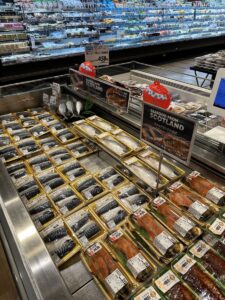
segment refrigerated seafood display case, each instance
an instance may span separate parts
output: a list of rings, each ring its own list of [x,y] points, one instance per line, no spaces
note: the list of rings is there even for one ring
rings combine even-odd
[[[218,165],[218,158],[206,160],[197,156],[197,148],[207,145],[206,150],[212,153],[219,152],[222,162],[223,150],[220,142],[208,143],[204,140],[203,129],[199,130],[193,154],[200,161],[199,165],[194,161],[187,167],[166,156],[162,162],[162,173],[158,179],[159,152],[139,139],[142,88],[157,79],[173,93],[175,101],[173,108],[187,110],[191,118],[199,113],[188,108],[207,111],[205,107],[210,91],[160,76],[155,74],[157,68],[133,62],[99,69],[98,74],[102,81],[109,80],[116,85],[118,81],[124,89],[131,90],[131,97],[127,112],[122,112],[75,87],[69,75],[2,87],[0,99],[1,140],[0,155],[0,208],[1,234],[10,259],[10,263],[15,274],[22,299],[126,299],[130,298],[141,299],[139,294],[171,299],[178,293],[194,298],[202,291],[224,300],[224,270],[212,261],[212,257],[224,264],[224,234],[225,230],[224,213],[225,190],[224,185],[224,164]],[[82,101],[87,114],[82,110],[82,121],[72,115],[71,120],[63,120],[58,102],[56,111],[53,104],[48,111],[43,104],[43,94],[52,94],[52,82],[58,82],[61,86],[62,96],[60,101]],[[182,264],[183,255],[190,256],[189,263],[190,269]],[[206,129],[213,124],[207,120],[206,125],[203,121],[200,126]],[[196,280],[200,275],[208,281],[204,288],[201,280]],[[203,249],[197,246],[193,248],[199,241],[208,245]],[[195,270],[196,286],[194,285],[190,270]],[[91,100],[96,104],[93,108],[90,104]],[[218,123],[223,121],[216,119],[214,125]],[[214,166],[214,173],[208,170]],[[161,185],[156,184],[160,180]]]

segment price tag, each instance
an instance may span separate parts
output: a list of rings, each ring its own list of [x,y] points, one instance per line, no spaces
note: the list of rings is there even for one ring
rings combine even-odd
[[[97,45],[90,45],[86,46],[85,51],[85,61],[90,61],[92,62],[94,66],[98,66],[109,65],[109,50],[108,46],[104,45],[99,45],[95,44]]]
[[[51,105],[55,106],[56,104],[56,96],[51,96],[50,99],[50,105]]]
[[[49,95],[45,93],[43,93],[43,104],[47,106],[49,105]]]
[[[210,231],[217,235],[222,235],[225,230],[225,223],[221,220],[217,218],[211,225],[209,228]]]

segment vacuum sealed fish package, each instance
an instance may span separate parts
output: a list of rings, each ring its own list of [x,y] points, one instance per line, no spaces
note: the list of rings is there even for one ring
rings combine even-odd
[[[85,248],[91,243],[89,242],[93,242],[97,239],[105,235],[105,231],[101,224],[98,221],[90,211],[86,208],[78,211],[70,215],[66,218],[66,222],[71,229],[74,235],[79,242],[81,246]]]
[[[131,276],[134,281],[140,283],[150,279],[154,274],[156,270],[156,266],[155,265],[128,235],[126,232],[121,229],[117,229],[119,230],[114,231],[108,235],[107,239],[107,243],[114,254],[123,267],[128,270]]]
[[[118,188],[122,185],[128,182],[126,178],[120,173],[115,169],[112,167],[110,166],[106,168],[97,173],[96,176],[103,184],[107,188],[112,191],[113,190]]]
[[[194,257],[194,259],[198,261],[208,272],[212,276],[222,284],[225,284],[225,261],[221,256],[216,253],[216,251],[203,241],[201,240],[200,240],[193,245],[189,250],[190,254]]]
[[[204,224],[206,227],[206,222],[208,222],[218,210],[218,208],[204,198],[199,195],[195,192],[191,190],[186,186],[180,182],[178,181],[173,184],[165,191],[163,193],[166,198],[179,208],[187,212],[189,216],[190,216],[197,222],[203,226]]]
[[[16,116],[11,113],[7,114],[5,114],[0,116],[0,123],[1,125],[5,125],[6,124],[14,121],[17,120]]]
[[[89,123],[97,127],[101,130],[105,131],[106,132],[112,132],[112,131],[117,129],[118,127],[110,122],[107,121],[96,115],[95,115],[93,116],[92,116],[86,119]]]
[[[197,261],[187,254],[185,254],[180,258],[174,261],[172,265],[173,270],[177,273],[180,278],[201,298],[208,299],[214,299],[223,300],[225,299],[225,295],[221,288],[213,279],[197,262]]]
[[[157,288],[163,296],[163,300],[165,298],[169,300],[179,299],[192,300],[197,299],[197,298],[187,286],[184,282],[181,281],[175,273],[171,270],[165,269],[167,270],[164,270],[155,278],[154,283]]]
[[[45,125],[37,124],[39,125],[33,126],[33,127],[29,129],[30,133],[36,138],[39,138],[44,135],[48,133],[48,131],[47,127],[43,126]]]
[[[10,145],[11,144],[11,140],[9,136],[6,134],[0,134],[0,148],[6,146]]]
[[[46,153],[56,166],[58,166],[65,163],[73,160],[73,156],[72,155],[66,148],[62,147],[56,147],[56,148],[49,150]]]
[[[63,144],[66,144],[70,142],[74,141],[80,137],[67,128],[59,130],[55,133],[54,134],[59,141]]]
[[[118,159],[119,158],[117,157],[122,158],[131,154],[132,153],[132,149],[130,148],[125,144],[116,139],[116,138],[109,133],[107,132],[101,134],[96,137],[97,141],[100,145],[105,151],[110,153],[110,154]]]
[[[29,173],[29,171],[26,165],[22,160],[17,160],[19,161],[13,162],[11,163],[6,166],[6,168],[12,180],[15,181],[22,177],[27,176]]]
[[[24,129],[20,122],[17,120],[12,121],[14,122],[10,122],[3,125],[3,127],[8,134],[10,135],[14,134],[12,133],[16,131],[22,130]]]
[[[81,257],[89,270],[93,274],[96,281],[99,286],[105,295],[106,299],[127,299],[132,291],[133,286],[127,274],[118,262],[113,258],[111,254],[102,242],[97,242],[90,246]]]
[[[50,130],[52,134],[55,134],[59,131],[65,129],[67,129],[67,126],[62,122],[58,120],[54,119],[53,121],[47,124],[46,124]]]
[[[22,121],[20,121],[24,129],[25,128],[30,128],[39,124],[38,120],[37,120],[33,117],[26,117],[22,119],[20,120]]]
[[[169,183],[169,181],[164,177],[160,175],[158,180],[158,175],[156,171],[151,168],[139,159],[137,157],[133,156],[133,157],[125,159],[123,162],[124,166],[131,172],[135,183],[136,183],[148,192],[152,192],[154,190],[163,188],[163,187]]]
[[[73,123],[75,129],[83,135],[91,139],[96,139],[94,138],[104,132],[100,129],[96,126],[92,124],[91,124],[85,120],[80,120]]]
[[[71,236],[69,230],[62,220],[58,219],[40,232],[40,234],[53,260],[56,265],[59,266],[61,265],[69,259],[75,254],[79,251],[80,247],[79,246]]]
[[[141,208],[134,212],[134,213],[131,217],[131,221],[132,229],[131,227],[132,234],[136,234],[143,240],[144,244],[147,244],[150,250],[155,253],[158,259],[164,262],[168,262],[181,252],[184,248],[183,244],[176,239],[162,224],[157,221],[153,215],[143,208]]]
[[[48,226],[51,221],[53,221],[57,214],[49,200],[46,195],[40,195],[34,199],[34,201],[26,203],[26,207],[34,223],[38,230],[42,230],[45,226]]]
[[[91,175],[85,175],[87,176],[83,176],[79,179],[74,182],[76,183],[73,183],[73,187],[78,191],[87,202],[91,202],[101,197],[107,193],[108,191],[101,183],[97,178]]]
[[[40,185],[46,193],[49,193],[65,184],[65,180],[53,169],[54,170],[49,170],[35,175]]]
[[[42,192],[42,191],[38,184],[32,175],[28,175],[23,177],[22,177],[14,181],[14,183],[19,194],[21,198],[25,203],[30,201],[34,199],[36,196],[41,194]]]
[[[0,159],[5,163],[9,162],[13,160],[19,159],[21,156],[21,155],[18,150],[16,146],[11,144],[12,145],[5,146],[0,148]]]
[[[191,219],[173,205],[163,197],[159,196],[152,201],[151,206],[152,212],[155,217],[175,235],[182,241],[187,244],[189,244],[194,240],[201,235],[202,231],[200,227]]]
[[[146,147],[146,144],[128,133],[125,131],[121,129],[117,129],[113,131],[112,134],[116,139],[129,147],[133,151],[137,152],[141,150]]]
[[[92,143],[86,139],[83,139],[67,144],[66,147],[73,155],[75,158],[79,158],[93,153],[97,150],[97,147]]]
[[[56,190],[49,194],[49,198],[51,199],[62,215],[69,215],[67,214],[74,212],[72,211],[76,211],[82,207],[84,203],[82,198],[78,196],[76,192],[71,186],[67,185],[65,185]]]
[[[74,159],[73,161],[66,163],[57,168],[57,169],[62,176],[69,182],[72,182],[85,175],[87,175],[87,171],[81,164],[81,163]]]
[[[31,116],[31,113],[28,111],[23,111],[15,113],[16,116],[21,120],[22,120]]]
[[[39,145],[43,148],[42,149],[46,151],[55,147],[59,147],[60,145],[59,141],[58,141],[52,136],[48,136],[43,138],[42,138],[38,140]]]
[[[41,149],[34,139],[33,138],[29,138],[16,143],[18,144],[17,145],[18,149],[22,155],[31,155],[37,152],[41,151]]]
[[[94,213],[99,218],[106,228],[107,229],[112,229],[116,227],[116,226],[120,226],[126,222],[127,220],[128,213],[127,212],[124,208],[112,194],[107,194],[107,195],[103,197],[97,201],[93,202],[90,206],[90,208]]]
[[[151,202],[151,198],[142,192],[137,186],[132,183],[127,183],[118,189],[114,191],[114,193],[117,197],[123,204],[130,213],[132,213],[141,207],[146,207],[149,202]]]
[[[191,172],[186,178],[186,182],[189,187],[198,193],[202,196],[213,202],[215,204],[220,206],[224,206],[225,204],[225,187],[219,187],[219,185],[202,176],[199,172],[195,171]]]
[[[53,121],[55,119],[54,115],[53,115],[49,112],[44,110],[42,111],[41,112],[36,114],[35,117],[40,121],[43,123],[45,120],[45,124],[46,123]]]
[[[164,157],[161,164],[161,168],[160,170],[161,174],[170,180],[176,180],[185,174],[185,171],[171,163],[167,160]],[[149,149],[146,149],[138,153],[138,158],[139,158],[152,168],[158,172],[160,160],[160,156],[155,153]]]
[[[13,140],[16,142],[23,140],[28,139],[32,137],[30,133],[27,129],[18,129],[20,130],[16,130],[9,133]]]
[[[43,154],[37,155],[31,158],[27,159],[27,162],[32,171],[32,172],[36,173],[36,174],[41,172],[46,171],[53,168],[54,166],[50,159],[49,158],[44,152]]]

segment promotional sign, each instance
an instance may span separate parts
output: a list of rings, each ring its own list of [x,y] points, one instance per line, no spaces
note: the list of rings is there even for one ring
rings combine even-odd
[[[75,88],[79,91],[81,91],[83,95],[91,100],[96,100],[107,103],[109,105],[121,111],[126,112],[128,109],[130,96],[130,92],[125,89],[99,79],[88,76],[83,74],[78,71],[74,70],[70,70],[71,75],[71,79],[73,83]]]
[[[155,146],[159,149],[164,151],[165,153],[174,158],[185,164],[188,164],[190,160],[192,148],[194,142],[197,125],[195,121],[160,108],[144,102],[143,107],[143,112],[141,134],[141,139],[150,144]]]
[[[93,44],[91,45],[87,45],[85,48],[85,61],[89,61],[93,63],[94,66],[104,66],[109,65],[109,47],[105,45]]]

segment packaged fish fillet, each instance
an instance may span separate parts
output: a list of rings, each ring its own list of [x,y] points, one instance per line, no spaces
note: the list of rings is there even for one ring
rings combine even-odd
[[[21,124],[20,125],[19,121],[13,121],[15,122],[10,122],[5,124],[4,127],[7,132],[7,133],[11,135],[14,131],[23,130],[23,128]]]
[[[191,172],[186,178],[186,182],[189,187],[200,194],[202,196],[206,198],[216,204],[216,205],[223,206],[225,205],[225,187],[224,189],[220,187],[215,183],[214,183],[208,179],[204,178],[199,172],[195,171]]]
[[[112,167],[107,167],[101,171],[96,175],[98,179],[102,182],[104,186],[110,190],[113,190],[118,188],[122,185],[127,183],[128,182],[126,178],[120,173]]]
[[[172,266],[174,270],[184,281],[200,298],[224,300],[225,299],[225,295],[223,293],[213,280],[199,265],[192,257],[186,254],[180,258],[174,262],[173,261],[173,266]]]
[[[31,135],[27,129],[20,129],[22,130],[18,129],[20,130],[16,130],[12,132],[10,132],[10,135],[15,142],[20,142],[18,141],[24,140],[32,137],[31,136]]]
[[[53,169],[53,170],[46,171],[38,174],[37,173],[36,177],[42,187],[45,191],[47,193],[49,193],[54,190],[60,187],[65,184],[65,182],[59,174]]]
[[[185,174],[185,171],[179,168],[171,163],[167,160],[163,158],[163,160],[161,164],[161,168],[160,170],[161,174],[171,180],[173,180],[177,179]],[[138,158],[139,158],[145,162],[148,165],[155,170],[158,171],[159,167],[160,158],[159,155],[158,155],[149,149],[147,149],[142,151],[138,154]]]
[[[66,222],[71,229],[75,236],[78,240],[81,246],[85,248],[90,245],[89,244],[89,243],[94,241],[101,236],[106,235],[102,226],[95,218],[91,212],[87,209],[82,209],[70,215],[66,218]]]
[[[48,120],[52,121],[54,120],[54,116],[52,115],[51,114],[51,113],[47,111],[45,111],[38,113],[36,116],[36,117],[39,121]]]
[[[3,115],[0,116],[0,122],[3,126],[4,125],[8,123],[12,122],[16,120],[16,116],[15,116],[11,113]]]
[[[88,176],[84,176],[76,181],[73,185],[76,190],[81,194],[83,198],[89,202],[93,201],[101,197],[107,193],[107,189],[93,176],[91,175],[86,175]]]
[[[73,160],[74,159],[72,155],[66,148],[62,147],[59,147],[55,148],[46,152],[47,154],[56,166],[58,166],[65,163]]]
[[[42,230],[44,226],[48,226],[51,221],[57,216],[56,212],[52,206],[51,202],[49,200],[46,195],[41,195],[37,197],[33,201],[26,204],[26,207],[34,223],[38,230]]]
[[[48,112],[42,108],[44,107],[38,107],[36,108],[31,108],[27,110],[31,113],[32,116],[36,116],[46,113],[44,112]]]
[[[122,158],[131,154],[133,150],[126,145],[118,140],[113,136],[109,133],[105,132],[97,136],[96,138],[101,147],[102,147],[106,150],[105,151],[109,152],[113,155],[117,157],[117,158],[120,157]]]
[[[37,195],[41,194],[41,190],[37,183],[32,175],[29,175],[22,177],[14,181],[14,183],[19,194],[21,198],[25,203],[29,201],[34,199]]]
[[[16,115],[18,118],[22,120],[31,116],[31,113],[28,111],[20,111],[22,112],[17,112]]]
[[[0,148],[6,146],[10,145],[11,144],[11,140],[9,136],[5,134],[0,134]]]
[[[225,284],[225,260],[220,256],[207,244],[203,241],[201,240],[197,242],[196,243],[196,244],[189,249],[189,251],[192,255],[208,272],[212,276],[217,280],[223,284]]]
[[[129,296],[132,290],[132,285],[127,275],[119,264],[119,263],[115,261],[111,254],[102,243],[95,243],[88,248],[82,256],[83,261],[84,261],[88,268],[93,274],[98,284],[102,290],[105,295],[107,299],[128,299]]]
[[[103,132],[102,130],[95,126],[89,123],[85,120],[80,120],[73,123],[73,124],[76,130],[88,138],[94,139],[97,136]]]
[[[77,211],[79,209],[83,206],[83,199],[80,199],[82,198],[78,196],[74,189],[73,189],[68,185],[66,185],[49,194],[49,198],[54,202],[56,207],[57,207],[61,214],[66,215],[73,212],[73,211]]]
[[[225,238],[225,221],[219,218],[214,218],[212,222],[211,221],[209,225],[208,223],[208,230],[215,235],[219,237],[224,236]]]
[[[58,166],[58,170],[64,177],[64,178],[70,182],[72,182],[76,180],[82,176],[87,175],[87,171],[81,164],[81,163],[76,160],[74,160],[70,162],[64,164],[59,167]]]
[[[225,237],[223,236],[219,238],[216,236],[212,234],[207,233],[203,235],[203,240],[209,245],[218,253],[224,258],[225,258]]]
[[[166,226],[173,234],[178,236],[179,239],[188,244],[195,239],[201,235],[202,231],[198,225],[196,223],[186,216],[179,210],[168,201],[164,198],[160,196],[154,199],[151,204],[152,212],[156,218]]]
[[[28,130],[30,131],[30,132],[34,137],[39,138],[39,137],[48,133],[48,129],[43,125],[39,125],[41,124],[34,126]]]
[[[19,142],[17,142],[17,145],[18,149],[22,155],[28,155],[33,154],[37,152],[41,151],[41,149],[37,144],[34,139],[30,138],[23,140]]]
[[[39,140],[38,142],[43,149],[43,150],[47,150],[51,149],[55,147],[59,147],[60,144],[59,143],[54,137],[50,136],[51,137],[47,137]]]
[[[40,115],[36,117],[41,121],[41,123],[47,127],[53,122],[57,120],[56,117],[57,116],[45,114],[44,115]]]
[[[28,173],[28,172],[27,168],[25,164],[22,160],[18,160],[20,161],[13,162],[7,165],[7,167],[6,167],[9,174],[12,179],[14,178],[16,181],[16,179],[20,178],[20,175],[18,175],[19,177],[17,178],[17,177],[16,173],[21,174],[25,172],[27,175]],[[14,177],[15,175],[15,179]]]
[[[166,185],[168,181],[165,177],[161,176],[159,178],[159,182],[157,186],[157,180],[158,176],[156,171],[152,169],[147,165],[136,157],[132,157],[124,160],[123,162],[126,167],[132,172],[133,176],[137,178],[143,182],[146,186],[146,190],[147,192],[150,186],[150,189],[154,189],[161,188]]]
[[[128,183],[119,188],[118,190],[114,191],[114,193],[128,210],[131,213],[135,211],[139,208],[141,207],[145,207],[151,200],[149,196],[145,195],[139,188],[132,183]]]
[[[0,148],[0,159],[4,162],[9,162],[16,159],[20,158],[21,156],[16,147],[17,146],[11,145],[7,146],[5,146]]]
[[[107,229],[112,229],[116,227],[116,226],[120,226],[126,222],[128,214],[127,211],[126,211],[112,194],[107,194],[107,195],[95,202],[90,205],[91,210],[95,213],[96,216],[98,216]]]
[[[56,138],[63,144],[66,144],[75,140],[79,138],[79,136],[75,134],[70,130],[67,128],[60,130],[55,133]]]
[[[38,173],[45,171],[54,167],[53,163],[51,161],[48,156],[44,153],[39,155],[38,155],[28,159],[27,160],[28,163],[33,172],[37,174]]]
[[[131,149],[136,152],[142,150],[146,145],[145,143],[136,138],[125,131],[121,129],[117,129],[112,132],[112,135],[118,140],[129,147]]]
[[[35,118],[31,117],[28,117],[21,119],[21,124],[22,124],[24,128],[28,128],[38,125],[38,122]]]
[[[179,299],[186,300],[195,300],[196,298],[195,296],[185,284],[181,282],[179,278],[175,275],[175,273],[170,270],[165,270],[167,271],[163,271],[163,274],[160,274],[154,283],[158,290],[163,294],[166,299],[171,300]]]
[[[50,224],[50,225],[40,232],[40,234],[53,260],[56,265],[59,266],[61,265],[69,259],[76,253],[78,252],[80,248],[78,244],[76,244],[75,240],[71,238],[70,233],[66,226],[60,218],[53,223]]]
[[[188,214],[189,215],[202,225],[212,217],[217,210],[214,206],[205,201],[206,200],[193,191],[189,189],[185,185],[178,181],[173,184],[168,188],[167,192],[164,193],[167,198],[175,205],[179,208],[185,210]]]
[[[160,295],[153,286],[149,286],[149,287],[145,289],[141,292],[137,292],[139,293],[135,296],[134,295],[134,300],[158,300],[162,299]]]
[[[97,127],[101,130],[108,132],[110,132],[117,129],[118,127],[111,123],[95,115],[93,116],[92,116],[86,119],[88,122],[89,123]]]
[[[124,268],[128,270],[128,271],[135,281],[139,282],[143,282],[151,278],[156,270],[155,265],[151,261],[126,233],[122,229],[118,229],[110,234],[107,239],[108,244],[113,251],[116,257]]]
[[[64,123],[55,119],[53,119],[55,120],[51,122],[47,124],[46,124],[50,130],[52,134],[54,134],[61,130],[66,129],[67,127]]]
[[[149,245],[151,249],[157,256],[160,260],[167,261],[175,257],[179,253],[184,249],[183,244],[178,241],[174,236],[169,233],[167,229],[156,220],[153,215],[148,212],[143,208],[139,208],[131,217],[131,220],[134,227],[138,234],[143,240],[145,242]]]
[[[79,140],[72,143],[67,144],[66,146],[68,150],[72,152],[72,153],[75,158],[79,158],[83,156],[88,155],[96,151],[97,150],[93,147],[90,147],[85,141],[85,139],[81,139],[83,140]]]

